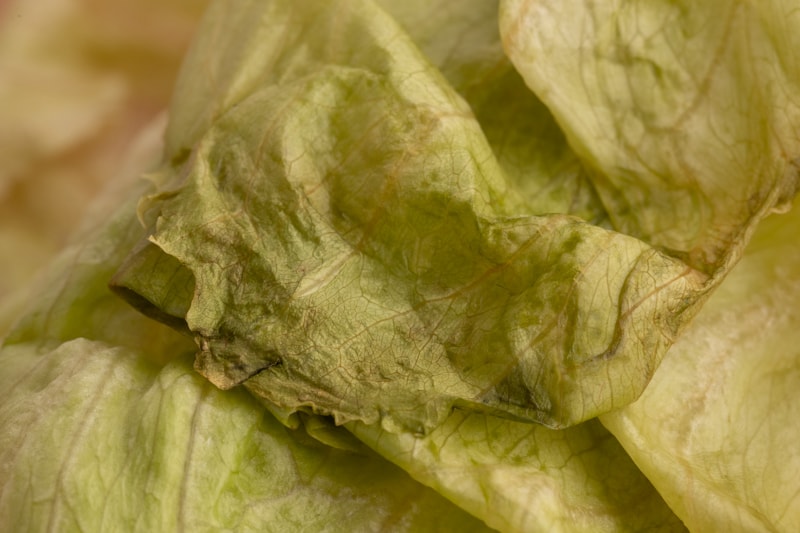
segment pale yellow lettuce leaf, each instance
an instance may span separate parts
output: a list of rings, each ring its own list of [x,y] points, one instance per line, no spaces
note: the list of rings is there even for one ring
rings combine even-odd
[[[499,21],[506,50],[525,81],[550,109],[572,146],[590,170],[591,179],[616,229],[640,238],[685,260],[691,267],[714,276],[724,272],[735,262],[757,222],[773,209],[785,207],[797,190],[800,152],[800,18],[796,0],[746,2],[738,0],[692,1],[656,1],[502,0]]]
[[[671,348],[641,399],[621,410],[601,416],[602,423],[611,430],[665,499],[692,531],[770,531],[791,532],[800,529],[800,342],[800,246],[800,209],[794,208],[789,214],[767,219],[757,231],[744,256],[679,341]]]

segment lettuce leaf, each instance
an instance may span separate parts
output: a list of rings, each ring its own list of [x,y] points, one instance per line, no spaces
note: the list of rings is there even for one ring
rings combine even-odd
[[[120,529],[127,531],[302,531],[434,531],[438,530],[489,531],[480,521],[459,510],[433,491],[411,480],[404,472],[365,450],[351,451],[329,447],[306,435],[303,429],[287,430],[244,391],[220,392],[191,369],[191,357],[178,357],[162,368],[151,363],[137,351],[97,341],[79,338],[62,343],[43,355],[29,343],[6,346],[0,354],[4,370],[0,382],[3,392],[0,414],[0,517],[8,531],[102,531]]]
[[[32,304],[21,315],[0,349],[0,516],[3,531],[221,531],[280,531],[310,529],[317,531],[406,531],[439,530],[488,531],[486,526],[352,439],[327,438],[328,446],[320,441],[326,430],[311,421],[296,430],[286,428],[244,390],[221,392],[192,370],[192,340],[139,314],[106,289],[113,269],[140,235],[135,213],[136,198],[149,186],[144,182],[133,185],[113,181],[114,186],[87,221],[86,230],[37,283]],[[151,160],[142,156],[139,166]]]
[[[796,237],[800,224],[800,211],[796,208],[786,215],[769,219],[758,229],[745,255],[680,340],[672,348],[641,398],[626,408],[601,416],[602,423],[609,428],[683,521],[693,531],[723,530],[738,531],[794,531],[800,527],[800,456],[796,451],[800,430],[800,312],[797,303],[800,296],[800,245]]]
[[[636,399],[668,346],[715,280],[646,242],[562,212],[563,200],[547,204],[526,198],[496,157],[470,107],[390,16],[366,0],[337,6],[322,2],[244,2],[234,11],[221,3],[212,5],[178,83],[168,133],[165,165],[158,172],[159,191],[143,200],[139,210],[149,230],[139,246],[113,280],[120,293],[151,315],[193,332],[200,349],[195,367],[221,389],[242,384],[279,408],[334,416],[339,424],[355,419],[398,431],[429,431],[443,421],[454,406],[563,428]],[[180,302],[166,295],[174,278],[195,286]]]
[[[407,433],[398,434],[385,431],[376,425],[352,423],[345,426],[365,443],[427,485],[498,530],[508,532],[590,532],[647,531],[676,532],[686,531],[684,526],[610,433],[596,419],[562,430],[553,430],[536,424],[522,423],[487,415],[456,410],[437,428],[424,436]]]
[[[123,177],[149,169],[147,182],[114,181],[70,246],[45,275],[0,308],[0,521],[14,530],[177,530],[622,531],[797,530],[797,504],[797,317],[798,213],[761,220],[788,207],[797,185],[795,18],[788,1],[752,5],[722,0],[698,7],[677,3],[505,1],[486,2],[352,0],[344,3],[239,0],[212,3],[179,78],[162,151],[156,126],[120,170]]]
[[[500,28],[508,55],[530,87],[550,109],[585,166],[615,228],[646,241],[710,275],[722,275],[739,256],[756,223],[771,210],[787,208],[797,189],[800,146],[800,93],[796,2],[782,0],[752,3],[735,0],[634,2],[622,0],[606,2],[519,0],[501,0]]]
[[[555,119],[544,104],[527,86],[504,51],[497,22],[498,2],[482,0],[467,0],[455,3],[444,0],[393,2],[387,0],[379,2],[401,25],[430,62],[442,73],[449,83],[468,103],[510,185],[524,197],[531,212],[571,214],[607,228],[607,214],[575,152],[571,149]]]

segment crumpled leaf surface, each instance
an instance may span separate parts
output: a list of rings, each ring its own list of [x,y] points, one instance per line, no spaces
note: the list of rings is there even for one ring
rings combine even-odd
[[[108,290],[106,284],[114,268],[141,235],[135,216],[136,199],[149,187],[145,181],[134,185],[116,181],[90,215],[82,235],[37,282],[32,298],[0,349],[0,529],[12,531],[287,531],[310,529],[317,531],[489,531],[485,525],[362,446],[353,446],[341,437],[324,439],[335,448],[319,442],[328,430],[313,421],[295,431],[284,427],[245,390],[221,392],[191,369],[192,340],[142,316]],[[158,154],[160,135],[149,133],[143,141],[151,147],[134,158],[140,167],[153,159],[153,143]]]
[[[506,46],[534,95],[503,54],[491,2],[441,2],[395,4],[302,2],[214,4],[182,76],[171,119],[164,165],[148,177],[157,187],[120,185],[106,195],[70,248],[32,290],[0,310],[0,338],[18,316],[0,351],[0,523],[13,529],[253,530],[480,531],[487,527],[445,499],[503,531],[684,531],[759,530],[798,530],[796,432],[795,278],[797,213],[766,221],[745,256],[673,350],[640,401],[601,417],[617,438],[595,420],[558,431],[530,423],[569,424],[636,398],[678,332],[736,260],[758,220],[792,193],[792,130],[771,114],[772,138],[755,126],[753,144],[787,149],[752,160],[742,151],[759,190],[744,212],[726,201],[688,241],[679,230],[651,235],[638,220],[657,221],[671,197],[654,197],[637,211],[614,211],[630,198],[608,186],[621,175],[581,142],[565,113],[535,81],[540,74],[509,42],[506,26]],[[114,289],[137,308],[197,340],[202,352],[195,365],[218,386],[246,385],[261,401],[239,390],[221,391],[191,373],[191,340],[140,315],[107,291],[112,274]],[[767,8],[739,5],[735,10],[773,14],[751,20],[728,16],[730,25],[793,24]],[[728,133],[740,127],[704,104],[692,109]],[[736,173],[728,191],[732,199],[753,184]],[[716,69],[734,68],[725,44]],[[613,96],[612,86],[591,91],[590,99]],[[152,147],[131,159],[140,163],[154,161]],[[138,208],[146,234],[134,217],[134,201],[146,193]],[[774,31],[775,50],[786,55],[780,31]],[[554,53],[535,59],[536,65],[561,60]],[[637,167],[642,183],[661,183]],[[775,73],[794,68],[788,54]],[[715,182],[710,165],[697,175]],[[670,248],[669,238],[696,248]],[[366,445],[413,476],[377,457]]]
[[[468,103],[512,187],[524,197],[531,212],[572,214],[599,225],[606,223],[607,215],[578,157],[566,142],[564,135],[547,108],[527,86],[503,50],[497,22],[498,1],[468,0],[455,3],[444,0],[430,1],[416,0],[399,3],[386,0],[379,2],[402,26],[426,57],[445,77],[449,83]]]
[[[800,314],[800,246],[797,236],[800,225],[800,211],[796,206],[789,214],[767,219],[757,231],[744,257],[709,301],[681,339],[673,346],[641,398],[624,409],[601,416],[602,423],[610,429],[674,510],[692,531],[794,531],[800,528],[800,425]]]
[[[484,531],[486,526],[439,496],[438,492],[502,530],[543,531],[555,527],[613,531],[632,522],[671,531],[682,530],[679,522],[609,434],[596,422],[562,432],[482,415],[457,412],[428,437],[388,433],[375,426],[351,427],[359,438],[437,491],[424,488],[353,440],[344,428],[334,428],[320,417],[284,420],[296,429],[286,429],[268,413],[277,409],[260,404],[242,390],[219,391],[192,372],[187,356],[193,345],[189,339],[139,314],[108,291],[104,282],[139,237],[140,229],[134,217],[134,202],[149,186],[143,181],[134,187],[118,182],[100,198],[73,244],[37,283],[29,302],[0,351],[0,501],[0,522],[9,528],[29,530],[62,529],[106,530],[124,524],[126,530],[184,530],[287,531],[311,528],[322,531]],[[125,169],[132,175],[153,162],[160,131],[158,123],[145,133]]]
[[[556,427],[569,425],[627,403],[638,396],[663,353],[707,289],[705,276],[643,241],[558,212],[565,202],[554,202],[552,213],[513,186],[468,106],[392,18],[368,1],[339,5],[279,2],[245,4],[233,11],[218,3],[211,9],[179,82],[167,139],[167,164],[159,171],[160,190],[140,206],[153,245],[178,261],[170,267],[139,272],[135,265],[171,264],[165,261],[133,256],[117,275],[114,285],[158,318],[186,308],[185,321],[201,346],[196,367],[219,387],[243,384],[278,407],[333,415],[339,421],[380,422],[387,428],[427,431],[445,419],[453,404]],[[191,301],[160,309],[166,279],[194,277],[195,289]]]

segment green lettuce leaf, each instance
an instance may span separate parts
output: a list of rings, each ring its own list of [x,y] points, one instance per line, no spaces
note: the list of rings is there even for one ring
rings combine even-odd
[[[245,390],[221,392],[192,370],[191,358],[179,357],[162,368],[148,362],[142,353],[98,341],[79,338],[62,343],[43,355],[30,344],[13,344],[0,351],[4,371],[0,379],[0,520],[7,531],[367,531],[489,531],[482,523],[412,480],[401,470],[363,449],[356,452],[329,447],[305,435],[303,430],[288,430],[264,410]]]
[[[346,439],[315,419],[294,430],[285,427],[244,390],[221,392],[192,370],[193,344],[191,340],[139,314],[109,291],[106,285],[112,271],[141,236],[135,213],[136,200],[150,184],[115,182],[88,220],[84,231],[35,285],[27,310],[23,310],[0,350],[0,529],[6,531],[287,531],[487,531],[488,527],[350,438]],[[153,160],[140,153],[135,159],[140,167]],[[150,144],[160,137],[149,135]]]
[[[684,527],[614,439],[599,423],[593,421],[560,431],[457,409],[439,426],[426,435],[396,434],[359,422],[345,426],[364,442],[418,479],[501,531],[535,531],[550,532],[685,531]],[[605,214],[575,156],[543,104],[529,91],[503,52],[495,19],[497,4],[480,0],[459,2],[441,1],[380,3],[398,20],[423,52],[471,106],[501,166],[536,209],[582,215],[586,219],[602,220]],[[518,117],[537,117],[523,122]]]
[[[114,181],[68,249],[34,285],[0,306],[0,523],[11,530],[368,531],[637,531],[798,530],[797,438],[799,247],[794,244],[800,213],[760,220],[787,206],[796,186],[795,25],[789,3],[582,3],[503,1],[497,29],[497,2],[242,1],[212,3],[179,79],[162,154],[158,124],[120,168],[121,177],[147,172],[148,182]],[[733,269],[753,233],[745,259]]]
[[[635,2],[623,0],[606,1],[501,0],[500,25],[506,50],[526,82],[554,114],[574,150],[581,156],[615,229],[642,239],[712,276],[722,274],[736,261],[756,223],[769,211],[787,206],[797,190],[800,147],[800,60],[796,52],[800,43],[796,1],[780,0],[749,3],[736,0]]]
[[[212,5],[178,83],[167,138],[166,164],[158,171],[159,192],[144,199],[140,207],[150,245],[139,246],[113,280],[118,291],[156,318],[177,322],[193,333],[200,348],[196,368],[221,389],[242,384],[278,408],[333,415],[340,424],[354,419],[399,431],[429,431],[443,421],[454,406],[562,428],[638,398],[661,356],[707,291],[707,276],[641,240],[559,211],[571,202],[529,199],[507,174],[516,166],[499,162],[472,110],[391,16],[366,0],[340,6],[322,2],[243,2],[233,11],[224,2]],[[165,295],[175,278],[195,286],[177,302]],[[543,135],[552,129],[552,118],[538,105],[544,125]],[[519,148],[521,133],[508,145]]]
[[[426,57],[445,77],[450,84],[469,104],[511,186],[525,198],[530,212],[572,214],[597,224],[605,223],[607,214],[576,154],[565,141],[564,135],[547,108],[528,88],[503,49],[497,22],[498,1],[466,0],[455,3],[444,0],[395,2],[384,0],[379,2],[402,26]]]
[[[554,430],[535,424],[516,422],[491,416],[457,410],[441,425],[427,435],[397,434],[382,430],[379,426],[353,423],[346,426],[362,441],[405,470],[422,483],[429,486],[500,531],[556,533],[640,531],[680,532],[686,529],[615,439],[596,419],[562,430]]]
[[[766,220],[754,237],[743,258],[667,356],[639,401],[601,418],[687,526],[694,531],[794,531],[800,529],[800,424],[800,295],[800,210],[796,207],[788,214]]]

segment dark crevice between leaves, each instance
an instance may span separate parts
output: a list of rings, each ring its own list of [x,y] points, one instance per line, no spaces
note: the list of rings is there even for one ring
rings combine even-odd
[[[184,317],[174,316],[164,312],[155,304],[134,290],[124,286],[116,285],[112,283],[108,286],[116,295],[120,297],[137,310],[146,316],[170,327],[175,330],[187,335],[192,335]]]
[[[185,318],[193,298],[195,285],[194,275],[175,258],[163,252],[144,237],[128,256],[112,277],[108,285],[110,290],[144,315],[164,324],[181,333],[188,335],[192,335]]]

